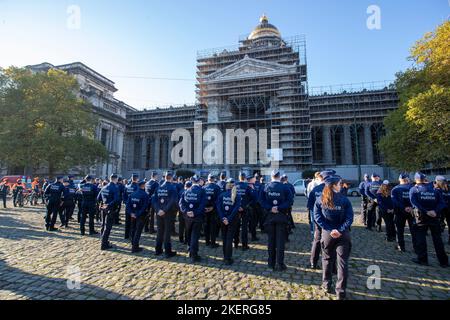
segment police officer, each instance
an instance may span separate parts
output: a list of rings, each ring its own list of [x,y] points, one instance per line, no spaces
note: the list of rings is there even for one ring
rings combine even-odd
[[[41,204],[45,204],[46,202],[46,198],[44,194],[45,189],[48,187],[49,183],[48,179],[44,178],[44,181],[42,186],[41,195],[42,200]]]
[[[325,186],[320,197],[316,202],[314,206],[314,220],[322,229],[321,241],[322,247],[322,263],[323,277],[322,288],[331,294],[331,289],[333,269],[333,265],[337,263],[337,280],[335,290],[338,299],[342,300],[346,298],[346,292],[348,273],[348,262],[351,249],[351,245],[350,228],[353,222],[354,213],[350,201],[341,192],[341,182],[342,178],[338,176],[328,176],[325,180]]]
[[[94,229],[94,222],[96,210],[96,203],[98,192],[97,184],[96,186],[93,182],[93,177],[89,175],[85,177],[85,184],[80,184],[81,202],[81,206],[80,229],[81,235],[85,235],[85,223],[87,218],[89,218],[89,235],[94,235],[99,233]]]
[[[367,226],[367,219],[368,215],[367,214],[368,198],[366,194],[366,188],[370,182],[370,178],[368,174],[364,174],[364,179],[359,185],[359,190],[361,197],[361,211],[364,225]]]
[[[145,186],[145,190],[149,197],[149,199],[152,199],[159,185],[159,180],[158,173],[154,170],[151,174],[151,179],[147,182]],[[149,214],[147,216],[148,221],[146,222],[145,227],[145,232],[148,232],[152,234],[156,233],[155,226],[155,211],[153,207],[150,202],[150,204],[148,207]]]
[[[189,256],[192,263],[200,262],[202,257],[198,256],[200,232],[204,219],[206,202],[206,194],[204,190],[200,185],[200,176],[194,175],[191,179],[192,183],[192,187],[185,191],[179,202],[179,207],[184,216],[186,222],[187,236],[189,244]]]
[[[86,182],[84,179],[78,184],[76,194],[75,200],[76,198],[76,204],[78,209],[77,214],[77,221],[79,224],[81,220],[82,210],[82,195],[81,188]]]
[[[288,225],[287,236],[286,241],[289,242],[289,240],[288,235],[292,233],[292,229],[296,228],[295,227],[295,225],[292,214],[292,207],[294,202],[295,196],[295,187],[288,181],[288,177],[287,175],[283,175],[281,179],[281,182],[287,185],[287,186],[291,191],[294,196],[293,200],[289,208],[288,209],[288,217],[289,221]]]
[[[382,184],[377,193],[377,201],[379,208],[379,212],[385,223],[386,231],[386,241],[390,242],[394,242],[396,238],[396,232],[394,222],[394,207],[391,195],[391,191],[388,180],[384,180]]]
[[[311,220],[313,224],[314,231],[311,252],[309,268],[313,269],[318,269],[318,263],[320,255],[321,249],[321,240],[322,230],[320,226],[315,222],[314,217],[314,207],[317,199],[319,199],[322,195],[323,190],[325,186],[324,180],[329,176],[333,176],[336,173],[333,169],[328,171],[324,171],[319,173],[316,178],[317,180],[316,187],[313,188],[309,194],[307,204],[307,208],[309,211],[311,216]]]
[[[412,186],[410,183],[410,176],[406,173],[401,173],[399,177],[399,185],[395,186],[391,191],[391,195],[394,207],[394,223],[396,227],[397,241],[397,250],[404,252],[406,251],[405,247],[404,232],[406,222],[408,222],[409,229],[411,234],[414,251],[416,247],[415,226],[416,222],[414,216],[413,208],[409,197],[409,193]]]
[[[219,187],[220,187],[222,192],[225,191],[226,187],[227,179],[227,173],[224,171],[223,171],[220,173],[219,180],[217,183]]]
[[[64,191],[64,187],[62,183],[63,177],[58,176],[53,184],[48,185],[44,192],[44,193],[48,200],[47,205],[47,213],[45,221],[46,221],[46,231],[55,231],[58,229],[54,227],[57,217],[61,203],[61,199]]]
[[[242,250],[245,251],[249,249],[248,242],[249,225],[250,219],[250,214],[248,208],[252,198],[252,191],[246,180],[246,176],[245,172],[239,172],[239,182],[237,182],[235,186],[239,195],[241,199],[241,206],[239,209],[238,220],[239,220],[237,229],[235,234],[234,241],[235,248],[238,248],[239,244],[239,231],[241,231]]]
[[[126,204],[130,195],[138,190],[138,181],[139,177],[138,174],[132,174],[131,180],[129,184],[127,186],[126,184],[123,201],[126,206]],[[124,239],[130,239],[130,235],[131,217],[129,213],[126,208],[125,215],[125,230]]]
[[[250,195],[251,195],[249,203],[247,206],[247,214],[249,217],[249,231],[251,235],[251,242],[258,241],[256,227],[257,229],[258,220],[257,205],[259,201],[259,194],[260,190],[256,186],[256,176],[248,176],[247,179],[248,186],[250,187]]]
[[[110,233],[114,222],[115,216],[115,212],[117,208],[120,201],[119,190],[117,185],[118,177],[115,173],[110,176],[110,182],[100,190],[97,199],[102,202],[101,211],[102,217],[101,240],[101,250],[107,250],[113,248],[109,241]]]
[[[440,191],[434,189],[432,184],[426,183],[426,177],[422,172],[417,172],[414,177],[416,183],[417,184],[410,189],[410,201],[414,208],[414,212],[417,223],[416,229],[416,249],[417,257],[412,260],[415,263],[422,265],[428,265],[428,258],[426,236],[427,230],[430,229],[431,235],[436,253],[438,259],[441,267],[448,267],[448,257],[445,251],[441,235],[439,212],[445,207],[445,204]]]
[[[234,179],[228,179],[226,186],[226,191],[222,192],[218,197],[216,203],[216,207],[221,223],[223,243],[223,248],[224,262],[227,266],[233,264],[232,253],[233,239],[238,223],[237,224],[238,218],[237,220],[238,211],[241,205],[240,202],[241,200],[239,196],[235,187],[234,188],[235,183]]]
[[[372,181],[366,184],[365,192],[368,198],[367,213],[367,224],[366,228],[371,231],[373,227],[377,226],[377,231],[381,233],[381,224],[382,220],[378,208],[377,199],[376,195],[381,185],[380,176],[374,172],[371,177]]]
[[[147,216],[148,208],[150,204],[150,198],[147,192],[145,191],[146,187],[146,182],[141,180],[138,184],[139,188],[136,192],[132,193],[127,202],[128,212],[130,212],[131,220],[131,224],[130,233],[132,241],[132,252],[134,253],[141,252],[143,249],[139,247],[140,240],[142,232],[144,226],[147,222]]]
[[[64,187],[62,200],[63,200],[61,207],[60,205],[60,217],[64,217],[64,221],[61,227],[68,227],[68,223],[69,221],[72,217],[74,211],[75,205],[76,190],[75,185],[70,183],[69,179],[63,181]]]
[[[187,245],[188,243],[188,239],[186,229],[186,224],[183,213],[182,213],[180,209],[178,213],[179,225],[179,242]],[[178,199],[181,199],[184,193],[185,192],[192,187],[192,183],[190,180],[185,182],[185,184],[184,189],[180,192],[179,193]],[[179,206],[177,206],[178,208],[179,210]]]
[[[170,258],[176,256],[177,252],[172,251],[171,238],[172,225],[176,215],[177,209],[176,202],[178,198],[176,186],[173,182],[173,173],[169,170],[165,175],[165,181],[162,185],[160,184],[153,197],[152,202],[156,215],[157,231],[157,235],[155,253],[158,256],[163,254],[163,246],[164,244],[165,257]]]
[[[210,246],[212,248],[217,248],[219,244],[216,244],[216,237],[217,233],[218,217],[215,206],[218,197],[221,192],[221,188],[217,185],[215,181],[215,176],[212,174],[208,174],[208,181],[203,188],[206,194],[205,217],[206,222],[204,231],[205,237],[206,246]]]
[[[446,231],[445,230],[445,221],[447,222],[447,226],[449,230],[448,242],[450,245],[450,189],[447,183],[446,177],[438,175],[440,176],[436,176],[435,182],[435,186],[436,190],[440,191],[445,204],[445,206],[440,213],[441,218],[441,222],[442,232]]]
[[[3,179],[0,183],[0,199],[1,199],[3,203],[3,207],[6,209],[7,208],[6,204],[6,200],[8,192],[9,187],[7,183],[7,179]]]
[[[280,182],[280,174],[279,170],[273,170],[271,177],[272,177],[272,181],[266,185],[261,196],[261,203],[263,207],[267,212],[267,215],[265,223],[265,229],[268,235],[268,251],[269,255],[268,260],[268,266],[273,270],[278,270],[283,271],[287,268],[284,262],[284,253],[286,237],[286,229],[288,222],[288,209],[292,202],[294,196],[291,191],[287,186]]]
[[[120,218],[120,213],[122,206],[123,199],[125,191],[125,186],[123,183],[123,178],[119,176],[117,185],[119,192],[119,199],[120,201],[115,211],[114,224],[117,225],[121,225]]]

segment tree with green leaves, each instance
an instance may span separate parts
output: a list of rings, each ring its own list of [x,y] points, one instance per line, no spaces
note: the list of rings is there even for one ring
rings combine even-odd
[[[27,69],[11,67],[0,71],[0,161],[10,167],[21,167],[34,169],[47,168],[50,176],[57,172],[61,172],[79,166],[91,166],[98,162],[103,162],[107,157],[107,149],[99,142],[94,139],[95,130],[98,120],[90,110],[90,105],[78,97],[80,87],[75,77],[63,71],[51,69],[47,72],[34,73]]]
[[[429,166],[436,168],[450,167],[450,20],[441,25],[433,32],[428,33],[412,47],[410,59],[414,62],[413,67],[397,74],[396,87],[399,94],[400,105],[398,109],[390,113],[385,119],[386,135],[380,140],[380,148],[383,153],[388,165],[392,166],[401,170],[406,170],[410,171],[422,169]]]

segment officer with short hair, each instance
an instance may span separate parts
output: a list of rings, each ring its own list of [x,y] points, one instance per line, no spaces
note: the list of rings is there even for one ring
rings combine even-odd
[[[94,229],[94,222],[96,211],[96,203],[98,192],[99,191],[97,187],[93,182],[93,177],[89,175],[85,177],[85,184],[80,184],[81,200],[81,208],[80,227],[81,235],[85,235],[85,223],[88,216],[89,220],[89,235],[94,235],[99,233]]]
[[[147,222],[147,216],[148,208],[150,204],[149,197],[148,193],[145,191],[146,187],[146,182],[141,180],[138,184],[139,189],[131,195],[128,199],[127,206],[131,216],[131,224],[130,233],[132,241],[132,253],[141,252],[143,249],[139,247],[140,240],[141,236],[144,226]]]
[[[200,262],[201,258],[198,254],[199,246],[200,231],[204,220],[206,200],[206,194],[204,190],[200,185],[200,176],[194,175],[191,179],[192,183],[192,187],[186,190],[179,201],[179,206],[181,211],[184,215],[185,221],[186,221],[187,237],[189,245],[189,256],[192,263]]]
[[[268,266],[273,270],[277,270],[282,271],[288,269],[284,263],[284,253],[288,220],[288,209],[292,202],[294,196],[289,188],[280,181],[280,170],[273,170],[271,177],[272,177],[272,181],[266,185],[261,196],[261,203],[263,207],[267,212],[265,224],[265,229],[268,235],[268,251],[269,255],[268,260]]]
[[[417,223],[415,230],[416,232],[416,249],[417,257],[412,260],[415,263],[422,265],[428,265],[428,258],[426,236],[428,228],[430,231],[437,257],[441,267],[448,267],[449,261],[444,246],[441,235],[440,222],[439,214],[445,206],[441,193],[437,190],[433,188],[433,185],[426,182],[426,177],[422,172],[417,172],[414,177],[416,183],[417,184],[410,189],[410,201],[414,208],[414,212]]]
[[[217,183],[219,187],[220,187],[222,192],[224,192],[226,188],[227,178],[227,173],[224,171],[223,171],[220,173],[219,180]]]
[[[441,219],[441,224],[442,232],[446,231],[445,230],[445,221],[447,222],[448,232],[449,230],[448,239],[448,244],[450,244],[450,189],[448,185],[447,180],[444,176],[438,175],[435,179],[435,189],[441,192],[443,200],[444,200],[445,206],[440,213]]]
[[[239,244],[239,233],[241,234],[242,250],[245,251],[249,249],[248,242],[248,238],[250,218],[249,205],[252,199],[252,190],[246,180],[246,172],[239,172],[239,182],[237,182],[235,186],[237,190],[237,192],[241,199],[241,207],[239,208],[238,219],[239,220],[234,239],[235,248],[238,248]]]
[[[114,222],[115,216],[115,212],[117,208],[120,201],[119,190],[117,185],[118,177],[115,173],[110,176],[110,182],[104,187],[100,191],[97,200],[102,202],[101,210],[102,216],[101,241],[101,250],[107,250],[113,248],[109,241],[110,233]]]
[[[145,186],[145,190],[149,197],[151,200],[159,186],[158,178],[158,174],[155,170],[151,174],[151,179],[147,182]],[[153,207],[150,202],[150,206],[149,204],[148,209],[149,214],[147,216],[148,221],[147,222],[145,226],[145,231],[150,233],[152,234],[156,233],[155,226],[155,211]]]
[[[123,201],[126,206],[126,204],[130,195],[138,190],[138,183],[139,175],[134,173],[135,174],[132,174],[131,180],[129,184],[125,186],[124,198]],[[126,209],[125,214],[125,230],[124,239],[130,239],[130,235],[131,217],[128,211]]]
[[[222,192],[218,197],[216,204],[216,208],[221,222],[223,243],[223,248],[224,262],[226,265],[230,265],[234,263],[232,256],[233,239],[237,225],[237,217],[238,211],[240,207],[240,197],[238,196],[236,188],[234,187],[235,183],[234,179],[228,179],[226,186],[226,191]]]
[[[248,176],[247,179],[248,186],[250,187],[250,196],[251,194],[250,200],[247,206],[247,214],[249,217],[249,231],[251,235],[251,241],[254,242],[260,240],[257,236],[257,232],[256,230],[258,221],[257,204],[259,201],[259,194],[260,190],[255,186],[256,182],[256,176]]]
[[[120,200],[116,210],[115,211],[114,224],[117,225],[121,225],[120,218],[120,213],[122,206],[123,199],[125,191],[125,186],[123,183],[123,178],[119,176],[117,185],[119,192],[119,200]]]
[[[406,251],[405,247],[404,232],[406,222],[408,222],[409,229],[411,234],[413,247],[415,251],[416,245],[416,241],[415,232],[416,222],[414,216],[413,207],[410,201],[409,194],[410,190],[412,187],[408,173],[401,173],[399,176],[399,185],[395,186],[391,191],[391,195],[394,206],[394,223],[396,227],[397,241],[397,250],[404,252]]]
[[[64,188],[62,200],[63,200],[62,204],[60,207],[60,217],[64,217],[64,221],[61,226],[62,227],[68,227],[68,223],[70,219],[71,219],[75,208],[76,188],[73,182],[72,185],[69,179],[66,180],[64,180]]]
[[[217,228],[218,221],[218,217],[215,206],[218,197],[221,192],[221,188],[217,185],[215,181],[215,177],[213,174],[209,174],[207,184],[203,188],[206,194],[205,217],[206,222],[204,231],[205,235],[206,246],[210,246],[212,248],[216,248],[219,246],[216,242]]]
[[[378,232],[381,232],[381,224],[382,220],[381,215],[378,209],[377,197],[376,195],[378,191],[381,186],[381,179],[379,175],[374,172],[371,177],[371,182],[367,183],[365,190],[365,192],[368,198],[367,213],[367,229],[372,231],[372,228],[376,226]]]
[[[157,230],[157,237],[156,242],[155,255],[158,256],[163,254],[163,245],[164,245],[165,258],[170,258],[176,256],[176,252],[172,250],[171,239],[172,225],[175,218],[177,210],[176,202],[178,198],[176,186],[173,182],[173,173],[169,170],[165,175],[165,183],[160,184],[153,196],[152,203],[156,214]]]
[[[48,200],[47,205],[47,213],[45,221],[46,221],[46,231],[57,231],[57,228],[54,227],[57,217],[61,203],[61,199],[63,194],[64,188],[62,182],[63,178],[62,176],[58,176],[55,181],[55,182],[51,184],[45,189],[44,193]]]
[[[365,191],[367,186],[370,182],[370,178],[368,174],[364,174],[364,179],[359,185],[359,190],[361,197],[361,211],[364,225],[367,226],[367,214],[368,198]]]
[[[295,197],[295,187],[288,181],[288,177],[285,173],[283,176],[282,174],[281,182],[287,185],[287,187],[289,187],[291,191],[294,196],[291,206],[288,209],[288,218],[289,220],[287,233],[287,237],[286,241],[289,242],[289,238],[288,235],[292,233],[292,229],[295,229],[295,225],[292,213],[292,208],[294,203]]]

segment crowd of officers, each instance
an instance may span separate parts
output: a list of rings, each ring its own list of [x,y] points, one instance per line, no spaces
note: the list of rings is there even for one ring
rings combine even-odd
[[[217,238],[221,235],[224,262],[227,266],[233,264],[233,249],[249,250],[249,241],[258,241],[257,228],[268,236],[268,267],[272,270],[284,271],[287,267],[284,262],[285,245],[295,225],[292,216],[295,189],[286,176],[274,169],[267,184],[260,175],[249,176],[241,171],[238,181],[228,177],[223,171],[218,177],[210,174],[206,180],[196,175],[188,179],[177,177],[168,170],[160,181],[158,172],[153,172],[150,179],[140,180],[138,174],[133,174],[129,182],[114,174],[104,181],[88,176],[76,186],[72,177],[57,177],[54,183],[45,182],[41,191],[47,207],[45,219],[46,231],[56,231],[55,224],[59,215],[62,228],[68,227],[77,206],[77,218],[81,234],[86,235],[86,221],[89,235],[99,234],[95,229],[95,221],[101,222],[101,251],[113,248],[109,238],[112,226],[121,224],[120,213],[122,204],[125,208],[124,238],[130,241],[133,254],[142,251],[140,240],[142,232],[156,233],[155,255],[170,258],[178,255],[172,248],[171,236],[178,235],[180,242],[188,246],[189,257],[192,263],[200,262],[199,240],[203,235],[207,247],[218,248]],[[418,257],[412,260],[421,265],[428,265],[426,235],[429,228],[440,265],[445,268],[449,264],[441,236],[445,218],[449,226],[450,214],[450,192],[444,177],[438,176],[434,183],[428,182],[425,175],[419,172],[414,175],[415,184],[411,183],[408,174],[402,173],[399,178],[400,184],[392,189],[387,181],[382,182],[378,174],[366,175],[359,187],[362,197],[362,216],[367,229],[381,231],[382,219],[385,224],[387,242],[397,241],[396,249],[405,252],[404,228],[407,221],[411,233],[413,248]],[[352,205],[347,197],[347,188],[341,177],[333,169],[317,173],[307,189],[307,204],[312,240],[311,254],[309,268],[318,269],[318,262],[321,254],[323,277],[322,288],[331,294],[333,273],[338,275],[335,290],[338,299],[345,299],[348,274],[348,263],[352,245],[350,231],[354,216]],[[177,232],[174,225],[177,219],[179,223]],[[3,181],[0,185],[0,196],[2,192]]]

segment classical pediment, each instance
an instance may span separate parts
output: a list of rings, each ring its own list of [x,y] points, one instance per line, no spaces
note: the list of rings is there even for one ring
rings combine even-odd
[[[237,80],[249,77],[253,78],[261,76],[273,75],[289,73],[296,72],[296,66],[289,66],[280,64],[273,62],[268,62],[256,59],[250,58],[247,56],[244,58],[207,76],[204,80],[208,82],[212,81],[233,80]]]

